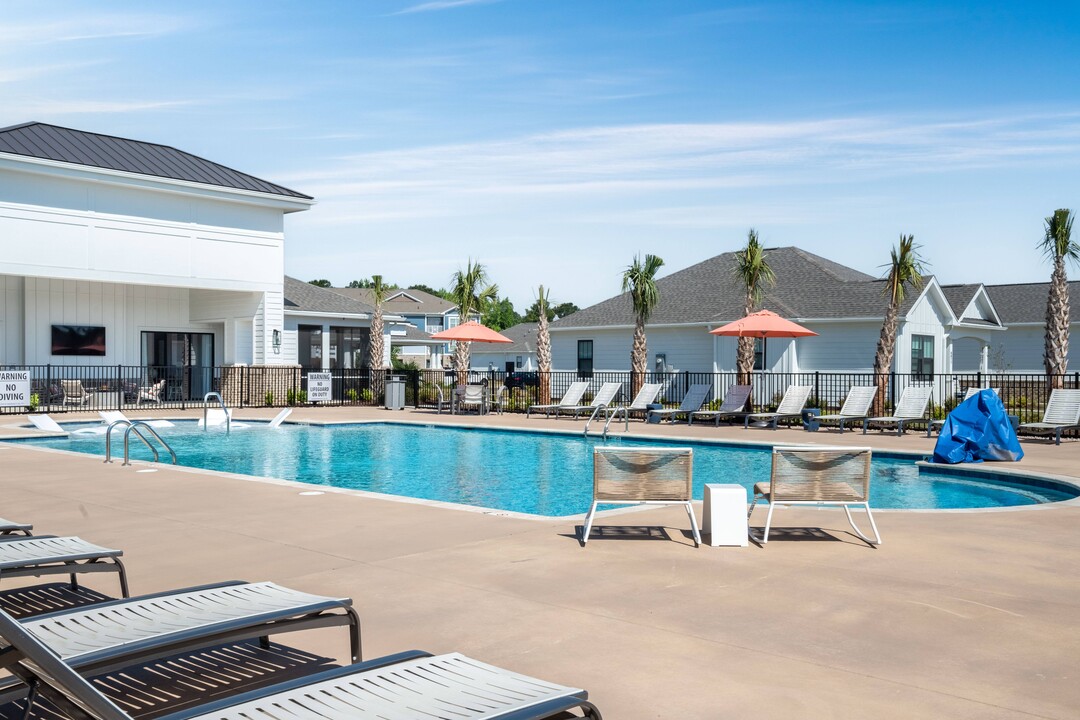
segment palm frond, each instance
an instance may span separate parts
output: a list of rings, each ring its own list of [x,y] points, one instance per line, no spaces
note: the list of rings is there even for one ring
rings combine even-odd
[[[1071,236],[1073,221],[1073,215],[1069,209],[1057,209],[1053,215],[1045,219],[1045,235],[1039,244],[1044,253],[1051,262],[1056,262],[1059,258],[1080,261],[1080,245],[1072,241]]]

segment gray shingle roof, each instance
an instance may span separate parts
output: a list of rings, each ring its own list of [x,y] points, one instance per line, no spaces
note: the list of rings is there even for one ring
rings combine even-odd
[[[390,299],[384,304],[385,308],[399,314],[428,314],[439,315],[456,307],[455,304],[440,297],[420,290],[412,289],[394,291],[390,294],[405,293],[419,299],[419,303],[408,297],[401,297]],[[333,288],[333,291],[359,300],[373,306],[372,290],[364,288]]]
[[[310,196],[232,169],[169,146],[88,132],[37,122],[31,122],[0,129],[0,152],[67,163],[281,196],[310,200]]]
[[[511,340],[511,344],[501,343],[488,345],[480,343],[474,343],[472,347],[472,353],[494,352],[501,353],[530,353],[535,352],[536,344],[536,335],[538,324],[534,322],[521,323],[506,329],[498,331],[504,336]]]
[[[441,342],[432,340],[430,334],[426,333],[410,323],[396,323],[390,326],[391,336],[391,345],[398,345],[421,344],[442,344]],[[404,330],[404,335],[396,334]]]
[[[945,285],[941,286],[942,291],[955,315],[959,318],[974,297],[980,286],[979,284],[957,284],[955,285]]]
[[[286,314],[290,311],[324,313],[329,315],[358,314],[370,314],[374,312],[374,307],[334,292],[285,275],[284,282],[284,304]]]
[[[1024,284],[989,285],[985,287],[1002,321],[1006,326],[1011,323],[1044,322],[1049,291],[1049,283],[1028,283]],[[1070,312],[1070,319],[1072,323],[1080,322],[1080,281],[1069,282]]]
[[[765,291],[760,306],[791,318],[834,318],[855,317],[882,318],[886,306],[883,281],[795,247],[769,248],[766,257],[776,276],[776,284]],[[649,322],[653,324],[684,323],[715,323],[732,321],[743,316],[745,289],[735,276],[735,253],[724,253],[659,279],[660,302]],[[552,328],[630,325],[635,321],[629,296],[625,293],[553,322]],[[908,293],[900,312],[908,310],[921,293],[917,291]]]

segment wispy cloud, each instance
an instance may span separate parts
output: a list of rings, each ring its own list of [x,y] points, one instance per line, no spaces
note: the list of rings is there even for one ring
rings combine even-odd
[[[458,8],[468,6],[500,2],[503,0],[434,0],[410,6],[391,14],[395,15],[410,14],[445,10]]]
[[[7,53],[19,47],[92,40],[125,38],[154,37],[172,34],[192,27],[191,20],[177,16],[146,14],[125,14],[109,15],[87,14],[69,17],[59,20],[25,22],[9,21],[0,26],[0,47]]]
[[[178,107],[197,105],[198,101],[188,100],[116,100],[112,101],[102,100],[30,100],[17,104],[21,117],[45,118],[66,115],[125,113],[147,111],[156,111],[174,109]]]

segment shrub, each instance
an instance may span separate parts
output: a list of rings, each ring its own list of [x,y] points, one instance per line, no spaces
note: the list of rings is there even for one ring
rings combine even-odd
[[[35,411],[38,409],[40,402],[40,396],[36,393],[32,393],[30,397],[30,407],[31,411]]]
[[[264,396],[264,402],[266,406],[272,406],[274,401],[274,397],[273,392],[267,391]]]
[[[372,403],[374,396],[372,390],[368,388],[366,388],[361,391],[360,396],[361,401],[367,403]]]
[[[288,405],[292,406],[297,404],[299,395],[298,391],[294,388],[290,388],[287,392],[286,400]]]
[[[345,399],[350,402],[355,402],[359,399],[359,394],[356,389],[352,388],[346,390]]]

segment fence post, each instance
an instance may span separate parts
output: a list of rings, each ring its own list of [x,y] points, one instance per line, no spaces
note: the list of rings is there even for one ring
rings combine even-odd
[[[124,397],[124,385],[122,375],[122,367],[119,363],[117,366],[117,375],[116,410],[121,411]]]
[[[1074,388],[1080,389],[1080,371],[1076,371],[1078,372],[1074,372]]]
[[[889,384],[890,388],[889,395],[889,401],[891,406],[894,411],[895,409],[896,381],[896,372],[891,370],[890,373],[890,379]]]
[[[983,384],[983,374],[981,370],[977,372],[977,387],[982,390]]]
[[[814,376],[814,394],[816,402],[822,409],[822,414],[827,414],[827,410],[825,406],[827,403],[823,404],[821,399],[820,388],[820,371],[815,371]]]
[[[420,375],[421,377],[421,370],[417,368],[415,369],[411,369],[409,373],[412,381],[414,394],[414,409],[419,409],[421,404],[420,390],[421,386]]]

